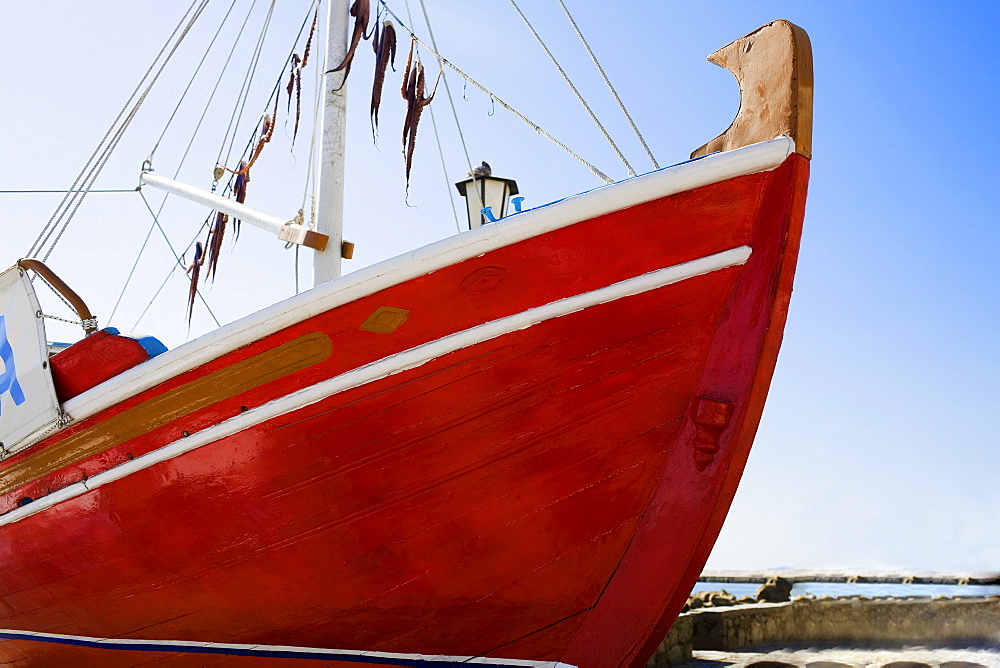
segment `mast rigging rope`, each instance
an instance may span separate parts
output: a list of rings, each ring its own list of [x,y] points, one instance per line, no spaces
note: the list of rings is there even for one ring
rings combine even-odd
[[[35,256],[48,246],[40,260],[46,261],[64,233],[79,207],[102,170],[153,86],[207,5],[208,0],[194,0],[176,26],[99,143],[29,250],[27,256]],[[159,69],[149,77],[162,57]],[[143,84],[150,79],[144,90]],[[136,103],[129,109],[134,99]]]
[[[134,263],[116,302],[109,321],[113,318],[136,270],[139,261],[147,245],[149,237],[154,227],[158,228],[160,232],[174,256],[175,261],[160,287],[150,300],[148,305],[134,325],[133,329],[137,326],[160,293],[173,274],[174,268],[179,264],[183,268],[183,263],[170,241],[158,219],[164,208],[170,193],[166,193],[160,203],[158,209],[154,212],[143,195],[144,202],[152,217],[152,221],[144,242],[138,253]],[[249,9],[223,65],[214,86],[202,111],[201,115],[175,170],[173,178],[177,178],[182,167],[194,143],[196,137],[204,121],[210,106],[218,90],[224,75],[230,63],[235,51],[248,23],[257,0],[254,0]],[[294,49],[294,44],[279,73],[266,106],[270,106],[270,101],[280,88],[285,65],[291,58],[291,53]],[[195,234],[193,239],[189,243],[184,252],[185,254],[193,245],[210,220],[206,219]],[[217,325],[219,325],[219,321],[212,311],[200,290],[196,291],[200,299]],[[301,38],[308,21],[307,17],[296,36],[294,43],[298,42]],[[222,192],[224,194],[230,190],[232,185],[232,174],[225,185]],[[244,148],[244,155],[252,149],[253,145],[252,136]],[[317,3],[313,2],[310,6],[310,13]],[[163,134],[157,142],[158,146],[163,137]],[[226,18],[230,15],[227,11]],[[216,189],[215,183],[212,190]],[[225,138],[222,145],[225,146]],[[202,67],[200,62],[198,68]],[[156,147],[152,149],[155,153]],[[222,22],[225,23],[225,17]],[[222,26],[220,23],[220,31]]]
[[[235,118],[236,129],[238,127],[248,100],[251,85],[258,66],[264,43],[277,0],[272,0],[266,17],[261,29],[260,35],[243,83],[242,88],[226,131],[223,137],[223,143],[220,149],[217,161],[220,164],[228,164],[238,130],[233,128]],[[226,158],[224,163],[222,159],[222,154],[225,149]],[[229,146],[226,150],[226,137],[229,137]]]
[[[68,191],[64,189],[52,189],[48,190],[40,189],[30,189],[28,190],[0,190],[0,194],[64,194],[68,192],[84,192],[80,190],[74,191]],[[86,192],[92,193],[118,193],[135,192],[138,188],[129,188],[125,189],[91,189]]]
[[[608,77],[568,9],[563,0],[558,0],[564,11],[567,17],[604,80],[646,152],[652,163],[655,169],[659,169],[659,165],[650,149],[611,82]]]
[[[509,0],[512,5],[552,62],[590,116],[624,164],[630,177],[637,175],[622,152],[586,102],[583,97],[535,29],[520,9],[514,0]]]
[[[195,80],[223,29],[238,0],[232,0],[232,3],[224,16],[197,66],[191,76],[185,88],[177,102],[161,133],[149,155],[148,159],[151,163],[152,158],[167,132]],[[245,27],[246,21],[243,22]]]
[[[178,266],[185,269],[182,257],[177,253],[159,222],[157,217],[144,194],[140,191],[143,202],[150,213],[153,217],[156,226],[164,237],[175,259],[175,263],[159,288],[131,329],[137,328],[142,319],[162,290],[173,273],[174,269]],[[199,289],[196,293],[215,323],[217,327],[222,326]],[[211,212],[209,216],[195,235],[196,239],[212,217]],[[193,239],[189,244],[185,252],[195,243]]]
[[[230,62],[239,41],[243,34],[257,0],[254,0],[239,30],[196,125],[174,172],[173,179],[177,178],[188,156]],[[228,19],[237,1],[233,0],[217,29],[172,113],[149,155],[146,162],[151,164],[153,156],[166,134],[193,82],[202,67]],[[145,250],[154,227],[159,226],[158,218],[162,213],[170,194],[165,193],[155,214],[152,215],[152,222],[116,301],[108,320],[111,324]],[[161,226],[160,231],[173,252],[171,242]]]

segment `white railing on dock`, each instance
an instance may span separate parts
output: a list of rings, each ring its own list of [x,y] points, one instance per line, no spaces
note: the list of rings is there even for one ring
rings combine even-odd
[[[845,583],[849,584],[864,583],[996,586],[1000,584],[1000,573],[968,573],[913,571],[885,571],[799,570],[772,569],[756,571],[729,570],[705,571],[699,578],[698,582],[727,583],[764,583],[771,579],[780,577],[793,583],[801,582],[820,583]]]

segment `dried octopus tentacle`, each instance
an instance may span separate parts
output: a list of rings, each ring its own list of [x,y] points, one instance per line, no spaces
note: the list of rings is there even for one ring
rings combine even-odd
[[[274,105],[272,111],[272,117],[275,121],[271,126],[266,134],[268,143],[270,141],[275,129],[278,110],[278,105],[280,94],[275,93]]]
[[[406,64],[403,71],[403,78],[400,92],[403,99],[408,101],[408,82],[411,72],[411,68],[414,50],[415,40],[411,36],[411,42],[407,58]]]
[[[409,69],[409,73],[406,78],[405,97],[407,104],[402,137],[404,158],[406,167],[407,181],[407,189],[409,184],[409,174],[412,161],[412,149],[415,145],[415,132],[422,107],[418,104],[419,94],[419,86],[421,79],[422,65],[418,62]]]
[[[291,57],[291,61],[289,73],[289,78],[286,87],[287,98],[286,113],[290,113],[290,105],[292,94],[295,88],[296,74],[300,66],[300,59],[298,55],[293,53]]]
[[[298,68],[295,73],[296,112],[292,143],[296,140],[300,122],[301,112],[301,68]]]
[[[250,178],[248,170],[237,174],[232,190],[235,200],[240,203],[245,203],[247,188]],[[241,222],[239,218],[234,218],[234,242],[238,239],[240,232],[240,226]],[[241,169],[246,166],[246,162],[241,162]]]
[[[305,45],[303,54],[301,58],[296,54],[292,55],[288,82],[286,86],[287,98],[286,113],[290,113],[290,102],[294,91],[296,102],[296,112],[292,143],[296,141],[301,117],[301,72],[307,64],[318,19],[318,7],[315,12],[309,34]]]
[[[418,63],[414,64],[413,59],[414,43],[412,40],[403,75],[401,94],[407,105],[402,134],[402,141],[405,153],[407,142],[407,138],[413,125],[413,118],[416,106],[415,102],[416,96]]]
[[[404,124],[402,138],[404,156],[408,156],[409,137],[413,134],[420,108],[416,101],[416,84],[418,76],[417,73],[418,68],[413,68],[408,78],[409,82],[408,88],[407,107],[404,119]]]
[[[376,55],[375,75],[372,92],[370,115],[372,122],[373,132],[377,131],[378,121],[378,115],[387,67],[391,64],[395,72],[394,64],[396,52],[396,34],[393,24],[388,20],[384,22],[381,34],[376,36],[376,40],[374,44]]]
[[[439,84],[443,76],[444,70],[443,63],[436,78],[435,83],[430,95],[426,97],[421,100],[421,105],[425,106],[429,105],[434,98]]]
[[[217,212],[214,225],[210,228],[207,259],[208,265],[207,273],[214,282],[217,269],[218,260],[221,253],[222,244],[228,219],[228,215],[222,212]]]
[[[231,173],[238,175],[242,174],[246,174],[256,161],[266,144],[271,141],[276,123],[273,122],[270,114],[264,114],[263,121],[259,139],[249,162],[243,161],[238,169],[234,170],[227,167],[224,168]]]
[[[367,26],[370,15],[370,7],[364,21],[365,30],[363,36],[363,40],[370,40],[376,31],[377,30],[378,10],[376,12],[376,21],[373,25],[371,32],[367,30]],[[365,0],[366,4],[369,0]]]
[[[366,31],[370,16],[370,4],[369,0],[355,0],[350,11],[351,16],[355,16],[355,23],[351,42],[348,51],[343,60],[338,66],[326,72],[327,74],[343,70],[345,70],[345,80],[349,70],[356,50],[358,45],[362,39],[367,39],[371,36],[366,36]]]
[[[188,323],[190,324],[193,314],[193,308],[198,286],[200,274],[200,269],[204,261],[204,252],[201,242],[196,242],[194,258],[191,265],[185,270],[190,276],[190,281],[188,299]]]
[[[407,187],[408,188],[413,156],[415,149],[415,142],[420,116],[424,107],[428,106],[434,97],[443,73],[443,68],[439,72],[430,96],[423,95],[426,89],[426,77],[425,70],[421,63],[417,62],[413,67],[407,79],[405,99],[406,97],[408,107],[404,124],[403,137]]]
[[[415,94],[412,99],[413,111],[406,150],[406,177],[408,185],[412,164],[412,160],[415,148],[415,142],[420,116],[425,105],[423,102],[423,95],[425,88],[425,70],[421,63],[417,62],[415,69],[417,74],[416,79],[416,83]]]
[[[306,43],[300,65],[298,66],[303,69],[306,65],[311,51],[311,45],[317,26],[319,7],[315,11],[309,35]]]
[[[238,169],[234,170],[227,167],[224,168],[235,175],[232,190],[233,195],[237,202],[245,203],[247,184],[249,180],[249,170],[260,154],[264,145],[270,141],[273,136],[276,123],[272,121],[270,115],[265,114],[260,132],[260,136],[254,153],[250,161],[241,161]],[[209,230],[206,243],[209,267],[207,271],[214,282],[226,226],[229,219],[228,215],[217,212],[215,223]],[[238,240],[241,220],[234,217],[234,242]],[[274,113],[276,118],[278,97],[276,95]],[[195,277],[200,272],[195,268]],[[193,278],[195,289],[197,280]],[[200,256],[196,252],[196,259]]]
[[[233,188],[233,193],[237,202],[244,203],[246,195],[246,186],[249,181],[249,172],[247,168],[250,166],[244,161],[241,164],[241,168],[237,175]]]
[[[372,43],[373,50],[375,54],[375,64],[373,76],[373,83],[370,110],[370,121],[372,126],[373,136],[373,140],[377,141],[377,121],[375,120],[377,108],[381,98],[381,88],[380,83],[384,83],[384,73],[380,74],[380,69],[379,48],[382,36],[379,27],[379,16],[377,13],[375,24],[375,34]]]

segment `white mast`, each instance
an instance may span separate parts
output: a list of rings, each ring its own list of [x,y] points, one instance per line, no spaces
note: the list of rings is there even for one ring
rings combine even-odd
[[[317,176],[317,231],[328,236],[329,240],[325,250],[316,252],[314,258],[314,286],[336,278],[341,275],[341,252],[343,228],[344,170],[346,119],[346,87],[344,83],[344,71],[322,75],[324,101],[322,114],[320,159]],[[324,73],[340,65],[346,55],[348,46],[349,0],[329,0],[327,11],[327,46]]]

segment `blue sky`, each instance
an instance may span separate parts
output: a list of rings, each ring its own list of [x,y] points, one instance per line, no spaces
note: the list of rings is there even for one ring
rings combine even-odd
[[[754,451],[710,568],[856,567],[1000,570],[1000,412],[997,408],[1000,332],[1000,236],[997,108],[1000,73],[995,41],[1000,15],[996,2],[651,2],[620,4],[566,1],[662,165],[672,164],[727,127],[739,103],[732,75],[703,61],[708,52],[774,18],[787,18],[809,31],[815,54],[816,94],[813,172],[799,270],[784,345]],[[67,188],[187,3],[141,3],[106,0],[100,3],[0,3],[0,190]],[[354,269],[455,233],[447,191],[467,170],[443,88],[433,106],[449,171],[443,178],[429,115],[421,126],[408,207],[404,201],[399,136],[402,111],[393,77],[387,82],[379,142],[374,146],[366,115],[372,57],[365,43],[349,85],[356,98],[349,121],[346,236],[359,244]],[[443,55],[615,179],[627,174],[508,4],[433,0],[427,4]],[[592,175],[478,92],[452,77],[451,85],[473,164],[485,158],[499,175],[517,179],[526,205],[534,206],[600,185]],[[90,195],[49,263],[88,299],[106,325],[151,220],[138,195]],[[218,280],[205,294],[220,321],[230,321],[294,292],[294,255],[256,230],[245,230],[235,248],[228,245]],[[179,53],[99,180],[98,188],[130,188],[229,1],[214,1]],[[175,270],[145,316],[138,318],[171,271],[171,257],[155,231],[111,325],[153,333],[173,347],[186,340],[184,281]],[[520,4],[639,171],[651,169],[554,0]],[[308,139],[290,147],[290,129],[283,124],[253,173],[248,204],[291,217],[304,196],[296,181],[307,161]],[[23,254],[59,200],[57,195],[0,195],[0,264],[7,266]],[[208,185],[241,70],[225,81],[180,177],[196,185]],[[271,89],[309,0],[283,1],[265,45],[257,92]],[[211,82],[205,77],[171,126],[153,161],[160,173],[172,176]],[[192,240],[205,213],[196,207],[169,201],[160,222],[179,248]],[[207,313],[197,309],[190,337],[215,327]],[[71,340],[78,334],[55,326],[49,336]],[[260,101],[243,123],[251,126],[265,105]],[[259,2],[249,24],[258,26],[266,3]],[[390,6],[406,19],[406,3],[394,0]]]

